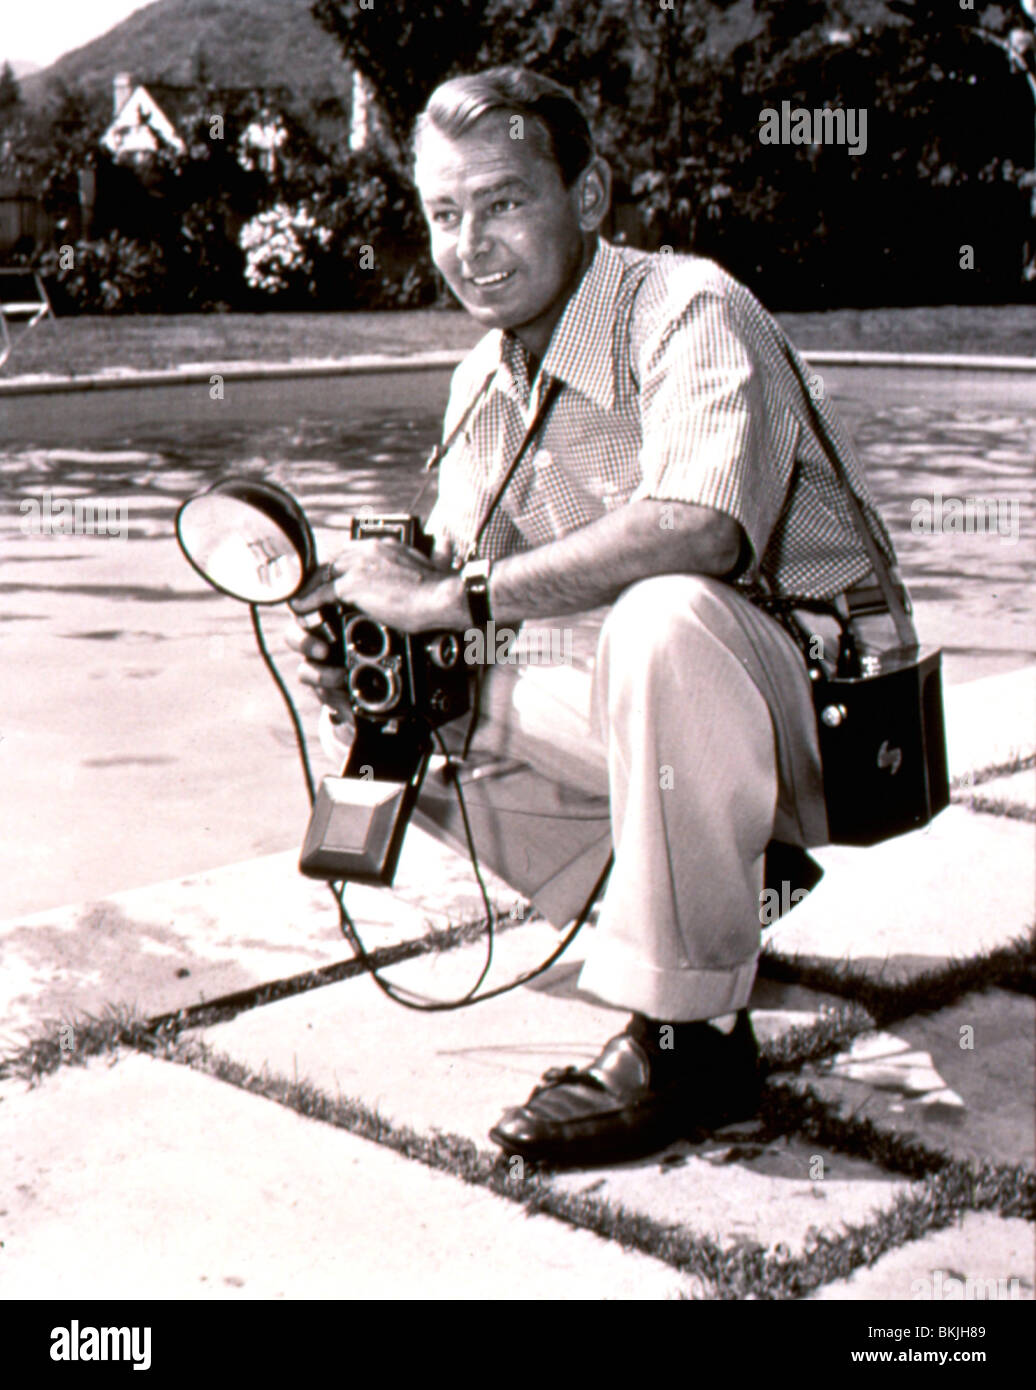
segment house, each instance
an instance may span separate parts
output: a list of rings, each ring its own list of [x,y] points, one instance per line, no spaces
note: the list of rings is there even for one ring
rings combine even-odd
[[[118,162],[144,162],[162,150],[177,154],[185,154],[189,124],[198,114],[199,89],[160,82],[136,83],[131,74],[120,71],[113,78],[113,119],[101,138],[101,143]],[[237,142],[240,161],[245,168],[260,168],[269,174],[275,171],[278,151],[288,138],[288,127],[275,108],[287,105],[291,94],[281,89],[269,92],[253,87],[207,89],[205,93],[211,125],[210,138],[234,138]]]
[[[101,142],[115,158],[141,159],[156,154],[161,146],[181,154],[187,149],[173,121],[160,104],[155,94],[142,84],[136,85],[129,73],[119,72],[113,78],[113,119],[101,138]]]
[[[158,81],[138,83],[130,73],[120,72],[113,77],[113,117],[100,142],[117,161],[142,162],[164,149],[179,154],[185,153],[189,121],[197,115],[199,89]],[[289,124],[284,114],[292,106],[292,93],[286,88],[237,87],[205,90],[212,117],[221,116],[227,125],[226,138],[236,138],[241,162],[247,168],[260,168],[269,174],[275,172],[279,150],[289,138]],[[326,126],[326,134],[335,135],[344,128],[350,151],[361,151],[373,140],[377,121],[374,98],[368,83],[354,68],[347,93],[321,103],[324,116],[317,115],[317,127]]]

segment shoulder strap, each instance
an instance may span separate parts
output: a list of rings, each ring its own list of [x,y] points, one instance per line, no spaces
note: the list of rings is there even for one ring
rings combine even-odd
[[[905,646],[916,646],[917,638],[906,607],[901,597],[885,557],[873,537],[859,502],[851,486],[844,465],[830,436],[827,426],[808,391],[800,368],[793,355],[787,339],[782,336],[782,344],[785,355],[805,402],[812,427],[843,490],[852,520],[869,559],[900,641]]]
[[[478,405],[487,393],[498,369],[494,366],[477,392],[467,405],[456,425],[449,435],[431,449],[423,467],[423,472],[427,475],[437,469],[454,444]],[[426,476],[421,483],[408,508],[409,513],[416,513],[417,507],[429,484],[430,479]]]
[[[484,534],[519,464],[540,433],[563,385],[560,378],[551,378],[542,397],[541,402],[534,418],[530,424],[518,449],[506,471],[483,517],[473,541],[465,555],[469,561],[476,556]]]
[[[470,401],[449,436],[433,447],[424,466],[426,472],[436,468],[452,447],[478,405],[486,394],[497,373],[497,366],[495,365]]]

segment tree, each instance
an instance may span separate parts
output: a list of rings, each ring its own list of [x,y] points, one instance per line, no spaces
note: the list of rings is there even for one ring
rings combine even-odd
[[[337,39],[345,58],[369,80],[376,93],[397,161],[402,165],[413,121],[433,89],[443,78],[475,66],[490,31],[484,0],[412,0],[389,11],[387,7],[362,8],[353,0],[314,0],[310,10],[317,22]]]
[[[9,62],[5,62],[0,70],[0,122],[6,123],[9,117],[21,107],[22,99],[20,87]]]

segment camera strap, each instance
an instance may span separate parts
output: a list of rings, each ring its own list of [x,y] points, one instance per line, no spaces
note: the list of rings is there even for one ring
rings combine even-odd
[[[480,544],[506,490],[512,480],[519,465],[543,430],[548,416],[564,384],[560,378],[550,378],[535,414],[527,429],[518,449],[499,483],[474,537],[465,554],[465,562],[469,562],[477,556]],[[461,762],[468,757],[472,742],[480,721],[484,673],[481,667],[476,670],[470,716],[461,753]]]
[[[916,647],[917,640],[907,607],[885,557],[874,538],[859,501],[851,486],[845,467],[831,437],[827,426],[807,388],[801,369],[794,357],[788,340],[784,338],[782,344],[786,358],[805,402],[812,429],[822,447],[836,477],[842,488],[852,521],[870,562],[887,610],[891,615],[901,644],[905,647]]]
[[[437,468],[453,446],[474,411],[486,395],[497,373],[495,366],[465,409],[458,422],[447,438],[434,446],[425,462],[424,471],[430,472]]]
[[[425,477],[421,483],[407,510],[411,514],[416,514],[419,503],[429,484],[429,475],[438,468],[453,446],[475,410],[487,393],[498,369],[494,367],[467,406],[453,430],[431,449],[423,467]]]
[[[519,447],[496,490],[478,528],[474,538],[464,557],[468,562],[477,556],[479,547],[489,524],[495,514],[500,502],[518,467],[544,428],[548,416],[564,384],[560,378],[550,378],[534,417],[528,427]]]

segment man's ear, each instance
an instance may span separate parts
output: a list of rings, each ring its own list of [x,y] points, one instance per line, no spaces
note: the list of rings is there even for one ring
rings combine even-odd
[[[575,190],[578,200],[577,211],[580,227],[585,232],[596,231],[605,218],[610,205],[612,181],[610,167],[601,156],[595,156],[578,177]]]

